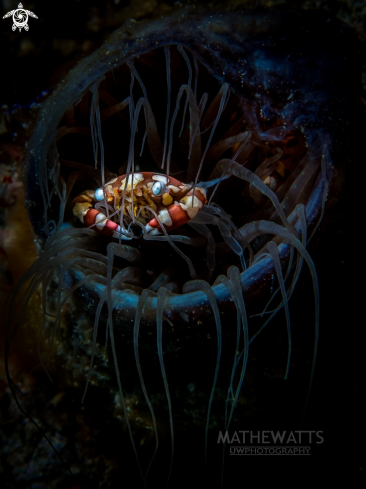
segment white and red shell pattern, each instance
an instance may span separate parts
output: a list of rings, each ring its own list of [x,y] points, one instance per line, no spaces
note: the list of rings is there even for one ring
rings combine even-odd
[[[192,188],[192,184],[185,184],[170,176],[151,172],[137,172],[129,175],[126,183],[126,175],[119,176],[105,184],[104,189],[100,188],[94,191],[87,190],[73,200],[73,214],[80,219],[82,223],[89,227],[95,226],[98,231],[114,238],[131,239],[124,234],[119,224],[107,218],[105,214],[94,208],[95,203],[105,201],[117,211],[120,207],[124,196],[124,205],[134,204],[132,211],[136,215],[138,211],[144,204],[154,210],[159,219],[152,217],[145,225],[146,232],[152,235],[162,233],[161,223],[168,232],[190,221],[207,202],[206,189],[199,186]],[[128,213],[124,212],[124,217]]]

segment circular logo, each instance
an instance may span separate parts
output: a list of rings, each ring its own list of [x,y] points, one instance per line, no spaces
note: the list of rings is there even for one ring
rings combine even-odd
[[[14,11],[13,16],[13,21],[14,23],[11,30],[15,30],[17,28],[22,29],[20,28],[24,28],[26,31],[28,26],[27,24],[28,22],[28,12],[23,9],[18,9]]]

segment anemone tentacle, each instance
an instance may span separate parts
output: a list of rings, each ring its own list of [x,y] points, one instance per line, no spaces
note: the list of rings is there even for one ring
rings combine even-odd
[[[290,303],[304,264],[310,269],[315,305],[315,327],[308,397],[314,375],[319,337],[319,290],[316,270],[307,247],[325,214],[328,195],[333,191],[335,147],[341,130],[329,107],[332,100],[346,100],[343,87],[333,86],[331,76],[319,60],[324,59],[306,43],[313,36],[320,44],[319,31],[328,30],[333,23],[308,16],[301,37],[292,28],[292,14],[273,12],[257,21],[257,14],[219,14],[212,23],[211,16],[176,16],[143,24],[128,22],[93,55],[81,61],[42,107],[30,144],[26,170],[28,208],[34,228],[45,246],[37,262],[27,271],[11,298],[11,315],[19,305],[20,314],[14,324],[10,316],[6,350],[7,357],[33,298],[40,294],[41,319],[37,344],[40,365],[47,371],[52,349],[67,341],[69,358],[77,357],[85,385],[81,400],[87,404],[91,383],[103,384],[121,400],[124,422],[145,488],[166,433],[170,439],[171,453],[168,482],[173,472],[173,459],[179,424],[179,408],[169,365],[169,354],[187,346],[190,332],[200,338],[212,329],[217,338],[214,370],[202,429],[207,463],[209,433],[216,406],[221,402],[221,423],[228,432],[240,403],[248,394],[246,387],[254,339],[262,337],[269,323],[283,308],[288,342],[285,378],[289,376],[293,342],[290,321]],[[129,340],[133,347],[133,367],[148,413],[146,424],[155,440],[146,468],[141,461],[141,451],[133,410],[124,363]],[[152,375],[144,363],[143,349],[153,348],[158,372],[164,390],[162,396],[150,392],[148,381]],[[224,389],[218,389],[227,337],[236,344]],[[348,63],[337,40],[336,50],[342,66]],[[162,422],[160,397],[164,398],[167,426]],[[87,352],[87,360],[80,360],[72,348]],[[316,84],[310,75],[317,64],[319,73]],[[287,55],[289,39],[293,50],[290,62]],[[337,113],[347,115],[342,103]],[[79,324],[71,319],[77,310]],[[15,385],[7,371],[13,393]]]

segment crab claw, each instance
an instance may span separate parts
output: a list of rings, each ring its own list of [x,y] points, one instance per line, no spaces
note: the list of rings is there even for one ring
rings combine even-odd
[[[113,238],[118,239],[126,240],[130,240],[133,238],[131,237],[127,237],[129,236],[125,235],[122,229],[118,224],[117,227],[112,236]]]
[[[153,227],[148,224],[146,224],[145,229],[147,233],[147,234],[152,235],[157,235],[161,234],[159,230],[159,229]]]

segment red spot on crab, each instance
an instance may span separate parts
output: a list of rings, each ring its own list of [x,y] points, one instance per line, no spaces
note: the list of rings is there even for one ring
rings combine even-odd
[[[173,223],[171,226],[164,225],[169,231],[181,226],[191,220],[187,212],[179,205],[174,204],[169,207],[168,211]],[[148,224],[152,227],[161,230],[160,226],[156,218],[153,218]]]

